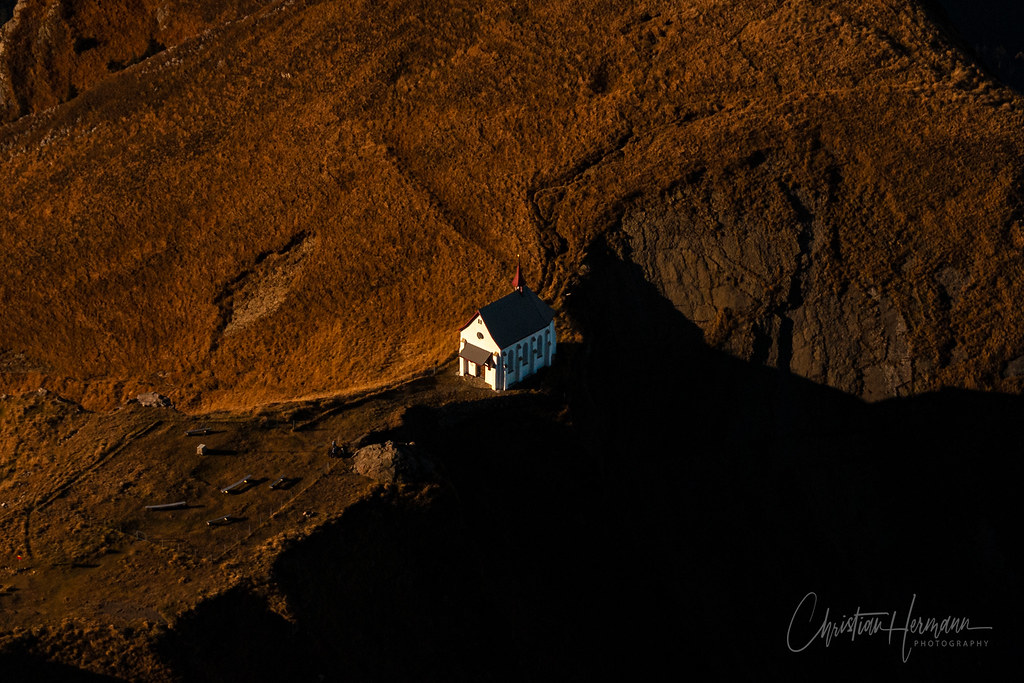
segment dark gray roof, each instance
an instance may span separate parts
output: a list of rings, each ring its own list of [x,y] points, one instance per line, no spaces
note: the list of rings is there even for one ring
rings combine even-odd
[[[467,342],[465,346],[459,355],[478,365],[484,365],[490,360],[491,356],[490,352]]]
[[[521,291],[515,291],[480,309],[480,314],[494,341],[503,349],[545,328],[553,318],[556,313],[525,285]]]

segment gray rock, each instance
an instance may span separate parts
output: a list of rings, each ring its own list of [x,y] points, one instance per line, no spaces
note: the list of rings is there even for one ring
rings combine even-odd
[[[924,363],[932,359],[920,351],[913,355],[911,330],[941,316],[914,310],[918,296],[874,283],[844,279],[842,220],[829,212],[828,187],[811,190],[772,181],[769,173],[755,189],[726,176],[709,186],[707,179],[684,183],[625,212],[620,227],[625,246],[617,247],[621,258],[638,266],[643,275],[675,309],[698,328],[709,346],[756,364],[774,367],[873,401],[909,394],[928,387],[936,372],[927,372]],[[939,276],[953,297],[969,282],[964,271],[948,268]]]
[[[433,472],[433,465],[411,444],[398,444],[392,441],[367,445],[357,450],[353,458],[353,468],[355,472],[384,483],[407,483],[421,481],[429,477]]]
[[[138,402],[143,406],[150,407],[171,407],[172,403],[168,397],[155,392],[147,392],[138,395],[137,398]]]
[[[1024,355],[1010,361],[1007,365],[1004,371],[1004,378],[1010,378],[1024,376]]]

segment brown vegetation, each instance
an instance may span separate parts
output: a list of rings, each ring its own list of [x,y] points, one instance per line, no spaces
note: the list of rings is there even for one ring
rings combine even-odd
[[[119,71],[138,63],[211,27],[220,25],[259,8],[259,0],[205,0],[201,2],[130,2],[123,0],[101,3],[76,3],[59,0],[23,0],[16,5],[13,19],[2,27],[0,42],[0,120],[13,120],[23,115],[39,112],[69,100]],[[0,13],[0,24],[8,19]]]
[[[1013,227],[1021,221],[1020,100],[985,78],[915,8],[881,0],[854,8],[844,3],[794,3],[773,10],[760,4],[648,3],[621,8],[603,3],[393,5],[367,12],[348,3],[296,2],[267,5],[233,22],[218,22],[244,5],[208,10],[210,31],[192,39],[184,28],[164,43],[175,46],[101,80],[82,81],[75,99],[7,125],[0,135],[1,268],[3,385],[22,389],[45,385],[93,406],[110,406],[147,387],[192,407],[236,406],[378,386],[449,356],[453,328],[469,311],[505,290],[510,264],[519,252],[544,298],[558,302],[596,236],[624,224],[628,243],[653,282],[722,346],[744,358],[789,366],[800,374],[869,396],[897,395],[943,385],[1015,389],[1002,367],[1024,351],[1018,308],[1022,284]],[[72,80],[94,51],[72,52],[53,73]],[[301,267],[285,272],[270,262],[305,244]],[[799,279],[803,302],[787,300]],[[39,107],[59,101],[38,95]]]

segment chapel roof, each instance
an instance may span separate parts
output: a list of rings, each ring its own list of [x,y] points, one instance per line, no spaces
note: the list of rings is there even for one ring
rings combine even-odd
[[[503,349],[545,328],[554,317],[555,311],[542,301],[539,297],[523,284],[519,289],[480,309],[479,313],[492,337],[499,347]]]

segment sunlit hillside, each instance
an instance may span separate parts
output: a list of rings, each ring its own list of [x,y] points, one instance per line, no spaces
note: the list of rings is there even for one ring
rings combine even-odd
[[[3,385],[11,389],[46,386],[98,408],[153,387],[186,406],[243,405],[380,385],[427,368],[452,354],[455,327],[469,312],[506,291],[511,264],[520,252],[535,287],[555,305],[579,271],[581,257],[600,234],[626,240],[647,276],[722,349],[876,398],[946,385],[1005,387],[1004,365],[1024,352],[1015,300],[1020,299],[1021,104],[950,48],[922,12],[899,3],[796,3],[777,10],[753,3],[547,4],[403,3],[372,9],[344,2],[272,2],[86,85],[70,100],[0,128]],[[53,67],[74,70],[89,50]]]

